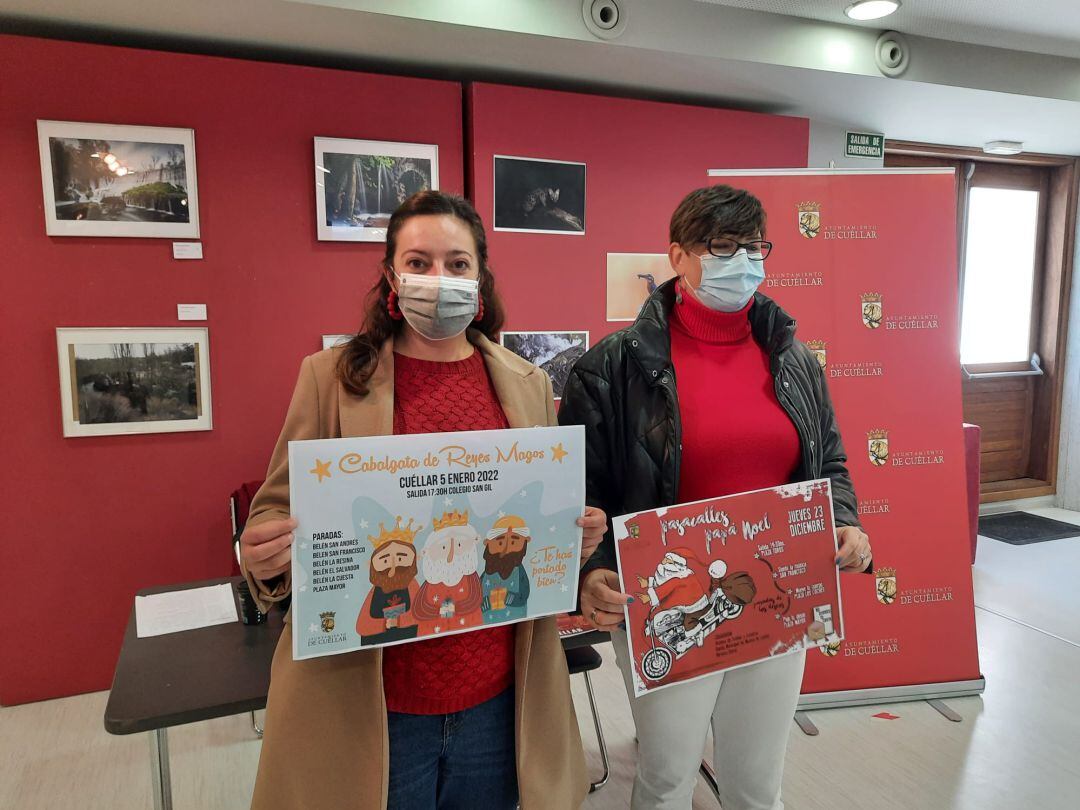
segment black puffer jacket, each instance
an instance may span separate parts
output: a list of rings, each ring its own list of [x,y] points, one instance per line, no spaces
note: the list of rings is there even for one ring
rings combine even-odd
[[[614,516],[676,504],[681,462],[681,419],[667,323],[675,298],[675,280],[663,284],[652,294],[634,324],[604,339],[577,362],[565,387],[558,419],[562,425],[583,425],[586,430],[586,456],[587,502]],[[814,354],[795,337],[796,322],[772,300],[758,292],[749,312],[752,336],[768,352],[778,400],[794,423],[800,440],[802,462],[792,481],[831,478],[836,526],[859,525],[855,493],[845,464],[846,457],[823,373]],[[581,573],[600,567],[617,568],[611,529]]]

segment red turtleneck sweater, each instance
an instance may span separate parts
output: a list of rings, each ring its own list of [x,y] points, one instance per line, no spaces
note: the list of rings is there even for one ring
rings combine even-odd
[[[767,352],[752,338],[748,315],[752,302],[738,312],[728,313],[711,310],[685,292],[673,310],[670,321],[671,347],[682,420],[682,458],[678,498],[681,503],[702,500],[789,483],[802,458],[796,428],[777,400]]]
[[[423,715],[455,713],[492,699],[514,683],[514,625],[505,625],[483,630],[386,647],[383,656],[384,693],[389,711]],[[394,434],[406,434],[501,429],[509,427],[480,353],[476,350],[468,359],[455,362],[431,362],[395,354]]]

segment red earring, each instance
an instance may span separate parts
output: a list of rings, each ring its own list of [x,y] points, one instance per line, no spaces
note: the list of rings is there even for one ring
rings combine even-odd
[[[478,312],[474,318],[474,322],[477,323],[481,322],[484,316],[484,300],[482,296],[478,296]]]
[[[398,307],[398,296],[395,291],[391,291],[388,296],[387,303],[387,310],[390,318],[396,321],[402,320],[403,316]]]

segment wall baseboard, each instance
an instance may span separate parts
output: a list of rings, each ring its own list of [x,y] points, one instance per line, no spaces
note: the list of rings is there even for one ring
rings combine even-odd
[[[1058,498],[1054,495],[1045,495],[1040,497],[1025,498],[981,504],[979,510],[980,516],[1007,512],[1056,507]]]

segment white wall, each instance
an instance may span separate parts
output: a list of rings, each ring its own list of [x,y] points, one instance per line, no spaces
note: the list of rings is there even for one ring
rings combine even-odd
[[[837,168],[859,168],[863,169],[882,168],[884,159],[850,158],[845,156],[846,135],[847,131],[878,132],[876,128],[865,125],[842,126],[816,119],[811,119],[810,126],[809,141],[808,168],[830,168],[830,161]]]
[[[1057,503],[1060,507],[1080,511],[1080,222],[1078,224],[1069,315],[1069,328],[1064,368],[1064,386],[1061,419],[1057,492]]]
[[[626,31],[612,43],[599,40],[584,26],[581,0],[293,0],[146,2],[142,0],[0,0],[0,28],[10,31],[105,35],[111,43],[207,49],[230,56],[266,50],[274,60],[307,61],[393,73],[421,71],[434,77],[469,77],[515,84],[565,85],[569,88],[738,107],[841,123],[856,123],[899,140],[977,146],[990,139],[1020,140],[1033,152],[1080,155],[1080,58],[1053,56],[909,35],[910,67],[899,79],[884,79],[874,61],[878,28],[848,25],[835,1],[833,23],[690,0],[619,0],[626,13]],[[756,3],[774,9],[794,3]]]

